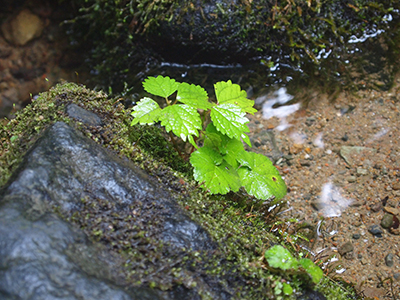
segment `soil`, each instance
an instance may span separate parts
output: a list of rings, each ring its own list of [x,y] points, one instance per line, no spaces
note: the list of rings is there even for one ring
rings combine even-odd
[[[397,299],[400,294],[400,243],[399,230],[400,208],[400,147],[399,143],[400,129],[400,76],[391,91],[363,90],[353,94],[342,92],[334,102],[317,93],[305,108],[299,105],[285,106],[275,109],[271,107],[277,94],[281,94],[281,99],[287,97],[286,101],[292,99],[282,89],[274,94],[258,98],[256,102],[263,105],[263,109],[251,117],[250,127],[252,134],[253,151],[272,157],[285,179],[289,191],[286,197],[288,208],[279,215],[287,220],[287,229],[293,236],[302,231],[294,229],[297,223],[289,220],[294,217],[301,224],[307,224],[309,242],[303,242],[304,247],[324,269],[325,273],[353,284],[361,296],[377,299]],[[283,111],[291,111],[297,110],[285,117],[271,116]]]

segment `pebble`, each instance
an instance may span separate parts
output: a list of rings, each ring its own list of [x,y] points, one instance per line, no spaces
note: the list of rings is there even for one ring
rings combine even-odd
[[[356,182],[356,178],[357,180],[356,176],[349,176],[346,178],[347,182],[351,183]]]
[[[339,252],[341,256],[343,256],[348,253],[353,251],[354,249],[354,247],[352,243],[348,241],[349,242],[347,242],[338,248],[338,252]]]
[[[300,165],[303,166],[311,166],[311,164],[310,160],[303,159],[299,161]]]
[[[357,168],[356,173],[357,171],[357,175],[363,176],[368,175],[368,170],[363,168]]]
[[[385,262],[388,267],[392,267],[394,264],[394,255],[391,253],[389,253],[385,258]]]
[[[356,240],[360,238],[362,236],[358,233],[356,233],[352,235],[352,238]]]
[[[400,215],[400,211],[399,209],[387,206],[385,206],[384,209],[384,211],[390,214],[395,215]]]
[[[385,214],[382,219],[381,222],[381,226],[386,229],[390,228],[393,224],[393,215],[391,214]]]
[[[379,225],[371,225],[368,229],[369,232],[373,235],[379,238],[383,237],[382,236],[383,231],[382,230]]]
[[[376,202],[378,203],[375,203],[371,205],[371,209],[373,212],[377,212],[381,210],[382,208],[382,203],[380,202]]]
[[[400,182],[397,182],[393,184],[392,187],[393,190],[400,190]]]

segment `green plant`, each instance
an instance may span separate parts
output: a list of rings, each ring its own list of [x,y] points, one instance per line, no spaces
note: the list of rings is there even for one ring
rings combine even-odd
[[[298,275],[302,275],[307,274],[311,279],[314,284],[318,284],[321,280],[323,276],[323,271],[309,259],[303,258],[298,259],[294,257],[287,249],[280,245],[275,245],[266,251],[264,255],[268,263],[269,267],[276,269],[280,269],[284,271],[288,274]],[[277,294],[282,292],[286,295],[290,295],[293,291],[290,285],[286,283],[278,285],[276,290]]]
[[[278,171],[267,157],[245,150],[242,141],[251,147],[250,139],[245,133],[250,131],[246,124],[250,121],[245,117],[246,113],[254,114],[257,110],[253,108],[254,101],[248,99],[245,91],[241,90],[240,86],[229,81],[225,82],[219,82],[214,85],[217,103],[210,102],[206,91],[201,86],[185,83],[180,83],[168,77],[159,76],[147,78],[143,83],[144,89],[151,94],[164,98],[167,104],[166,108],[161,108],[157,102],[148,97],[142,98],[133,109],[132,115],[134,118],[131,125],[140,124],[153,124],[159,121],[172,138],[172,132],[185,142],[189,142],[197,150],[191,153],[190,162],[194,169],[194,178],[213,194],[225,194],[231,191],[237,192],[242,185],[248,193],[263,201],[268,199],[278,201],[286,195],[286,186]],[[207,114],[210,114],[211,122],[206,127]],[[175,100],[168,99],[176,92]],[[198,113],[202,110],[202,116]]]

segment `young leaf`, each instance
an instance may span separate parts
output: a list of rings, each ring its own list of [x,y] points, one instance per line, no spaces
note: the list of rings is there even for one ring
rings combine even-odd
[[[238,156],[237,160],[243,166],[237,170],[243,185],[248,193],[259,199],[266,200],[275,197],[275,200],[279,200],[285,196],[287,191],[287,188],[285,183],[281,177],[278,170],[273,165],[271,161],[265,156],[252,152],[243,151]]]
[[[318,266],[314,264],[314,262],[309,259],[305,258],[301,259],[300,258],[299,262],[307,273],[311,276],[312,280],[315,284],[318,284],[322,278],[323,276],[323,272]]]
[[[208,96],[206,91],[200,86],[192,84],[185,83],[181,83],[178,88],[177,98],[176,98],[178,101],[194,107],[194,108],[207,110],[211,108],[213,105],[208,100]]]
[[[171,131],[176,135],[186,142],[186,138],[190,135],[198,136],[198,130],[200,130],[202,125],[200,116],[195,108],[184,104],[175,104],[177,105],[168,106],[164,108],[160,114],[159,119],[161,121],[161,125],[164,126],[167,132]],[[189,140],[191,143],[194,140]]]
[[[158,103],[151,99],[152,98],[144,97],[137,104],[133,109],[133,112],[130,114],[135,117],[131,123],[131,127],[132,126],[138,123],[151,125],[156,122],[158,122],[161,109],[158,104]]]
[[[293,289],[290,284],[287,283],[283,283],[283,293],[286,295],[292,295],[293,293]]]
[[[269,265],[274,268],[279,268],[283,270],[287,270],[291,269],[296,270],[298,269],[298,262],[287,249],[280,245],[275,245],[269,249],[265,252],[264,257],[266,258]]]
[[[207,127],[206,132],[206,136],[213,140],[214,140],[213,145],[220,153],[224,155],[223,157],[229,164],[235,168],[238,168],[237,157],[239,152],[244,151],[244,147],[241,141],[234,139],[230,138],[218,131],[211,122]],[[206,145],[209,139],[207,137],[203,143]]]
[[[144,88],[147,92],[157,96],[161,96],[162,97],[167,98],[171,95],[177,90],[180,83],[176,82],[175,80],[168,77],[158,76],[156,77],[149,77],[143,82],[143,86]]]
[[[240,180],[234,168],[225,161],[219,153],[208,147],[204,146],[191,154],[190,162],[194,168],[194,178],[199,182],[204,182],[205,187],[209,189],[212,194],[225,194],[232,190],[232,191],[237,192],[241,185]]]
[[[216,106],[211,109],[211,118],[213,123],[217,130],[231,138],[235,138],[240,141],[242,137],[244,142],[251,146],[250,138],[243,132],[250,132],[246,124],[250,121],[245,117],[244,118],[245,113],[236,105],[230,103],[226,103]]]
[[[253,108],[254,102],[255,101],[247,99],[247,95],[246,91],[241,90],[240,86],[236,84],[232,84],[232,83],[229,79],[226,83],[222,81],[215,84],[214,86],[217,100],[219,104],[227,103],[231,103],[237,105],[245,112],[252,114],[258,111]]]

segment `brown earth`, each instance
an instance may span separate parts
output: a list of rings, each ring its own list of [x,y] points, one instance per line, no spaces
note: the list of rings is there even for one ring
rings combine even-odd
[[[400,75],[391,91],[364,90],[353,94],[342,92],[335,102],[328,101],[326,96],[314,93],[307,108],[301,108],[286,117],[267,117],[279,111],[265,104],[275,96],[271,95],[262,98],[258,98],[256,102],[264,102],[264,108],[253,116],[249,126],[253,132],[251,137],[254,151],[274,157],[290,191],[286,197],[290,208],[280,215],[287,220],[287,230],[293,234],[302,232],[294,230],[296,224],[288,220],[295,217],[300,223],[308,223],[304,232],[312,241],[302,243],[317,261],[321,263],[326,273],[354,284],[361,295],[377,299],[396,299],[400,293],[400,206]]]

